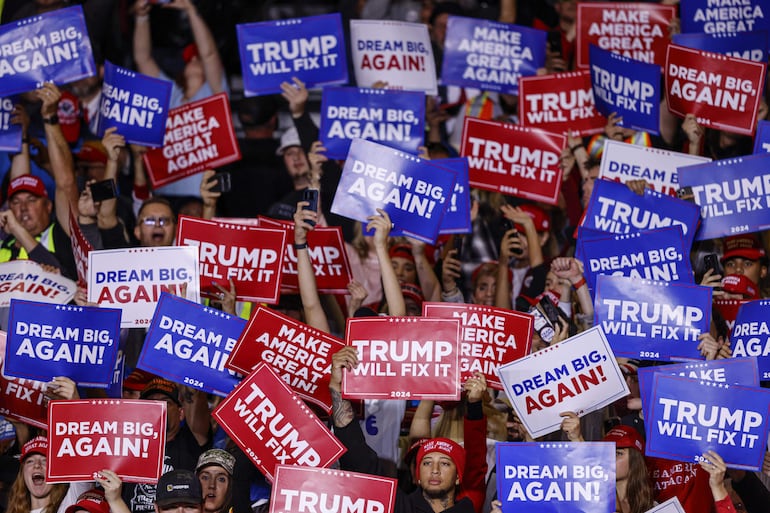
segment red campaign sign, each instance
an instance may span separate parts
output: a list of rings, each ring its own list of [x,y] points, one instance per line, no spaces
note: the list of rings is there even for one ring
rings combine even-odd
[[[562,171],[559,165],[560,153],[566,142],[567,137],[537,129],[524,127],[516,125],[465,117],[460,155],[468,157],[470,186],[491,191],[552,204],[556,204],[562,180]]]
[[[738,311],[743,304],[749,302],[749,300],[729,299],[713,298],[713,305],[723,318],[728,326],[728,329],[731,333],[737,317]]]
[[[522,126],[538,128],[554,133],[563,134],[570,130],[579,132],[581,136],[600,133],[604,130],[607,120],[596,110],[589,70],[528,77],[522,77],[519,82],[519,116]]]
[[[223,92],[198,101],[189,103],[170,110],[167,120],[163,146],[148,151],[143,157],[149,178],[154,189],[160,187],[205,170],[218,167],[241,159],[241,153],[234,130],[228,96]]]
[[[343,375],[342,392],[344,397],[352,399],[407,399],[460,400],[459,369],[460,320],[455,319],[433,319],[422,317],[374,317],[348,319],[346,330],[346,344],[357,348],[360,363],[357,367]]]
[[[287,236],[285,230],[247,226],[206,220],[188,216],[179,216],[177,238],[178,244],[199,247],[199,257],[201,296],[214,297],[219,292],[213,284],[218,283],[221,287],[229,288],[229,280],[232,279],[235,285],[238,300],[257,302],[277,303],[280,292],[280,279]]]
[[[308,511],[308,505],[325,505],[331,502],[340,506],[327,509],[323,506],[319,507],[323,511],[363,511],[371,513],[390,513],[394,511],[397,484],[397,480],[388,478],[353,472],[280,465],[276,467],[274,484],[269,505],[269,513],[303,513]],[[311,510],[315,512],[315,508],[311,506]],[[354,506],[359,504],[364,507]]]
[[[324,294],[348,294],[347,286],[353,278],[340,226],[324,227],[320,226],[309,232],[307,238],[308,250],[316,280],[318,292]],[[297,256],[292,244],[287,244],[281,278],[281,292],[298,294]],[[287,231],[287,235],[293,242],[293,222],[284,222],[260,216],[260,226],[281,228]]]
[[[262,362],[219,404],[212,414],[226,432],[270,481],[274,480],[274,469],[278,464],[314,467],[327,467],[345,453],[346,449],[321,421],[267,364]]]
[[[4,377],[2,370],[5,352],[7,333],[0,330],[0,415],[10,419],[16,420],[43,429],[47,429],[47,400],[44,394],[47,383],[20,378]]]
[[[579,2],[577,8],[577,43],[576,63],[578,68],[589,68],[589,45],[593,44],[602,49],[617,53],[635,60],[664,66],[666,49],[669,42],[669,24],[675,16],[675,7],[645,3],[620,3],[616,2],[590,3]]]
[[[87,288],[88,264],[88,253],[93,250],[93,247],[83,234],[80,228],[74,213],[74,209],[70,209],[69,216],[70,239],[78,277],[78,287]]]
[[[460,377],[462,381],[472,377],[472,373],[478,371],[484,374],[489,387],[503,391],[503,385],[497,373],[498,365],[512,362],[530,353],[533,327],[533,317],[528,314],[500,308],[468,304],[450,303],[437,303],[425,302],[423,306],[423,316],[433,318],[459,319],[461,323],[460,344]]]
[[[160,476],[163,465],[166,431],[166,402],[159,401],[112,399],[92,399],[88,400],[51,401],[48,410],[48,463],[46,471],[46,481],[50,483],[81,481],[92,481],[94,473],[105,468],[113,470],[126,482],[156,483]]]
[[[665,82],[666,98],[669,111],[681,117],[691,113],[695,115],[699,123],[704,126],[752,136],[756,128],[758,111],[764,85],[767,64],[732,57],[670,44],[668,48],[665,70]]]
[[[331,412],[331,396],[328,388],[330,377],[332,355],[345,346],[341,340],[273,310],[260,306],[252,315],[247,325],[233,349],[225,366],[230,369],[245,375],[249,374],[257,364],[264,361],[302,398],[315,403]]]

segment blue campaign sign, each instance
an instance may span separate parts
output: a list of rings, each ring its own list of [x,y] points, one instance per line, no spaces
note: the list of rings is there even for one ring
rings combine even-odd
[[[245,96],[254,96],[281,92],[280,83],[285,82],[293,83],[292,78],[297,77],[309,88],[330,84],[343,84],[348,82],[348,73],[345,41],[340,13],[333,13],[316,16],[236,25]]]
[[[623,184],[606,180],[597,180],[595,184],[580,228],[588,228],[613,233],[626,234],[672,226],[678,226],[683,230],[685,245],[688,249],[691,247],[699,217],[698,207],[692,203],[648,189],[641,195],[636,194]]]
[[[751,32],[711,33],[700,33],[675,34],[672,38],[673,43],[682,46],[731,56],[757,62],[766,62],[768,58],[768,32],[764,30],[756,30]]]
[[[431,161],[437,165],[449,169],[456,173],[457,179],[456,183],[444,216],[439,229],[439,234],[459,234],[470,233],[472,229],[470,212],[471,204],[468,163],[467,157],[457,158],[439,159]]]
[[[96,71],[92,50],[81,6],[76,6],[60,9],[0,26],[0,97],[28,91],[39,88],[46,82],[53,82],[59,85],[95,75]]]
[[[106,392],[106,397],[117,398],[123,398],[123,383],[125,375],[125,355],[121,349],[118,353],[110,382],[107,387]]]
[[[518,81],[520,77],[536,75],[538,68],[545,67],[546,32],[521,26],[475,18],[448,16],[441,77],[442,83],[510,94],[518,94]]]
[[[697,462],[704,452],[712,449],[721,456],[728,468],[756,471],[761,470],[766,446],[770,413],[770,390],[758,387],[749,387],[655,373],[653,377],[652,397],[654,398],[649,408],[650,416],[645,418],[646,435],[646,455],[686,462]]]
[[[770,155],[764,153],[678,168],[680,185],[691,187],[695,203],[700,206],[702,223],[696,234],[696,240],[705,240],[742,233],[756,232],[770,227]]]
[[[99,117],[97,129],[97,135],[101,137],[107,128],[117,127],[117,132],[125,137],[127,142],[152,147],[159,147],[163,145],[173,82],[143,75],[115,65],[106,60]]]
[[[391,235],[403,234],[428,243],[434,243],[457,178],[455,173],[431,162],[373,142],[357,139],[351,144],[331,209],[333,213],[366,223],[369,216],[376,215],[376,209],[380,208],[387,212],[394,226]]]
[[[611,51],[602,49],[590,44],[589,53],[591,81],[595,104],[598,112],[607,117],[614,112],[622,118],[621,126],[628,128],[650,132],[655,134],[659,134],[660,101],[660,86],[661,68],[657,65],[634,60]]]
[[[601,326],[616,356],[662,361],[688,359],[703,360],[698,348],[700,333],[708,333],[710,327],[712,288],[695,285],[641,280],[619,276],[599,275],[597,279],[595,298],[595,324]]]
[[[770,380],[770,300],[758,300],[744,303],[739,309],[730,337],[732,345],[733,357],[755,357],[757,361],[760,379],[765,380]]]
[[[11,98],[2,98],[0,101],[0,151],[3,151],[15,153],[19,152],[21,148],[22,130],[21,124],[12,124],[11,119],[14,107],[14,100]]]
[[[121,310],[95,307],[82,307],[17,300],[11,299],[8,336],[3,373],[8,376],[48,382],[57,376],[67,376],[80,386],[106,388],[111,381],[118,350],[120,329]]]
[[[424,138],[425,96],[423,92],[341,87],[324,87],[322,95],[320,137],[329,158],[343,160],[347,157],[351,141],[358,138],[376,142],[408,153],[417,154]]]
[[[246,320],[187,300],[175,295],[163,292],[160,299],[141,352],[137,367],[181,384],[221,396],[227,396],[240,381],[235,373],[225,369],[224,365],[246,325]]]
[[[585,276],[590,290],[595,291],[596,277],[601,274],[629,277],[646,280],[686,283],[692,284],[694,280],[689,257],[689,247],[684,245],[680,227],[671,227],[625,235],[617,235],[578,241],[585,269]]]
[[[541,442],[517,443],[496,443],[497,497],[502,503],[502,513],[512,513],[524,511],[531,513],[611,513],[616,511],[615,469],[615,444],[611,442],[573,442],[547,443]]]
[[[755,154],[770,153],[770,121],[762,120],[758,121],[757,131],[755,137],[755,143],[753,153]]]
[[[714,34],[728,32],[743,32],[761,30],[770,30],[770,14],[766,0],[742,0],[738,2],[716,2],[712,0],[681,0],[680,5],[681,33],[701,33]]]

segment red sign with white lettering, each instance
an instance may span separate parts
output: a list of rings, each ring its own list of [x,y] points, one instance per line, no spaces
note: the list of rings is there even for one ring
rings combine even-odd
[[[666,47],[669,42],[669,26],[675,15],[675,7],[642,2],[636,3],[627,3],[609,2],[597,3],[579,2],[577,6],[577,44],[576,63],[578,68],[589,68],[589,45],[593,44],[602,49],[614,52],[638,61],[656,64],[663,66],[665,62]]]
[[[748,135],[753,135],[757,125],[757,116],[764,86],[767,64],[670,44],[668,48],[665,70],[665,88],[668,107],[671,112],[681,117],[691,113],[695,115],[699,124],[703,126]]]
[[[84,481],[93,481],[94,473],[106,468],[113,470],[126,482],[156,483],[162,472],[166,433],[166,403],[162,401],[110,399],[92,399],[88,400],[51,401],[48,408],[48,462],[45,479],[49,483]]]
[[[87,288],[88,264],[88,253],[94,248],[84,236],[81,230],[78,222],[76,218],[74,209],[70,209],[69,219],[70,239],[78,277],[78,287]]]
[[[357,348],[359,363],[357,367],[343,374],[342,393],[344,397],[352,399],[407,399],[460,400],[459,363],[460,322],[456,319],[433,319],[422,317],[374,317],[347,319],[345,344]]]
[[[149,150],[143,157],[149,178],[154,188],[160,187],[205,170],[215,168],[241,159],[241,153],[233,126],[229,100],[226,93],[220,93],[195,102],[188,103],[170,110],[167,119],[163,147]]]
[[[274,486],[272,488],[269,513],[307,513],[309,505],[323,505],[334,504],[339,506],[327,509],[322,506],[318,507],[322,511],[336,512],[349,511],[358,511],[370,513],[392,513],[394,508],[397,484],[397,480],[378,476],[353,472],[282,465],[276,467]]]
[[[274,468],[279,464],[315,467],[327,467],[347,451],[341,443],[306,405],[266,363],[262,362],[216,407],[212,414],[219,424],[270,481],[274,480]]]
[[[44,394],[46,384],[42,382],[19,378],[5,377],[2,372],[3,361],[5,353],[7,333],[0,330],[0,415],[10,419],[19,421],[41,429],[47,429],[47,400]]]
[[[214,286],[214,282],[229,290],[229,280],[233,279],[238,300],[257,302],[277,303],[280,293],[280,279],[287,236],[285,230],[246,226],[206,220],[188,216],[179,216],[177,239],[179,245],[195,246],[199,247],[199,258],[201,294],[208,297],[215,297],[220,291]]]
[[[538,128],[554,133],[563,134],[569,131],[577,131],[582,136],[603,132],[607,119],[596,110],[589,71],[570,72],[551,74],[540,76],[522,77],[519,81],[519,116],[522,126]]]
[[[339,339],[271,309],[260,306],[252,315],[247,325],[233,349],[225,366],[230,369],[245,375],[251,372],[257,364],[263,361],[269,364],[296,393],[304,399],[315,403],[331,412],[331,398],[329,387],[332,355],[344,347],[344,343]]]
[[[503,386],[496,371],[499,365],[512,362],[530,353],[533,328],[533,315],[500,308],[469,304],[425,302],[423,306],[423,316],[433,318],[459,319],[461,323],[460,344],[460,381],[465,381],[476,371],[482,372],[485,376],[488,386],[502,391]]]
[[[510,124],[465,117],[460,155],[468,157],[470,186],[491,191],[552,204],[556,204],[562,180],[562,170],[559,166],[560,153],[566,142],[567,137],[537,129]]]

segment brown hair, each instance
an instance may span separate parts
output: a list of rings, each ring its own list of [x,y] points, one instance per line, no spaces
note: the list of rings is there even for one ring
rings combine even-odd
[[[654,506],[653,491],[644,457],[641,452],[633,448],[628,448],[629,454],[629,468],[626,489],[626,494],[629,504],[631,513],[644,513]]]

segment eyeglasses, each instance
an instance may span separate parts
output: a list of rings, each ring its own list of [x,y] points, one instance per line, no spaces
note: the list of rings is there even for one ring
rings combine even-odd
[[[147,226],[157,226],[161,227],[172,224],[173,219],[169,217],[146,217],[140,220],[141,223]]]

